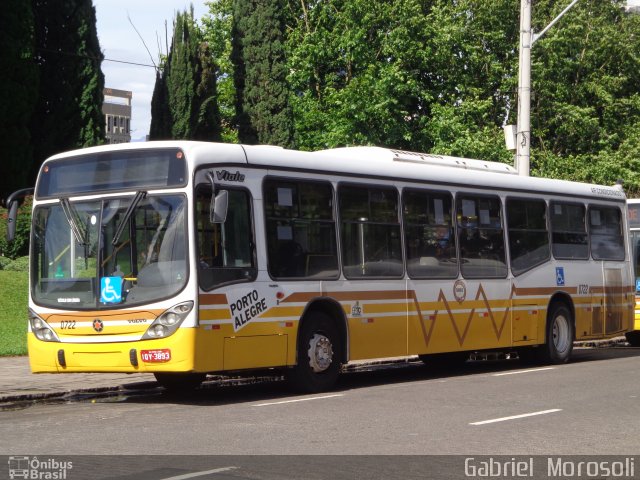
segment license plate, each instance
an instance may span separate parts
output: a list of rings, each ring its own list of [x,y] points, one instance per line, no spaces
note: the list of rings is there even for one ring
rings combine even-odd
[[[170,349],[158,349],[154,350],[142,350],[140,351],[142,361],[148,363],[158,363],[167,362],[171,360],[171,354]]]

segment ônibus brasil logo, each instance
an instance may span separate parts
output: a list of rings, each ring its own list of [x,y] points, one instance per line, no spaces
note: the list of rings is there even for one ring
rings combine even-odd
[[[66,473],[73,468],[72,461],[60,461],[52,458],[48,458],[44,460],[38,459],[38,457],[18,456],[10,456],[8,460],[9,474],[11,480],[19,478],[26,479],[51,480],[64,480],[68,478]]]

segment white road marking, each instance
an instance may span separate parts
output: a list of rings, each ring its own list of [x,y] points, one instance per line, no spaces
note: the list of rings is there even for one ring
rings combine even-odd
[[[514,371],[502,373],[493,374],[492,376],[502,376],[519,374],[524,373],[538,372],[542,371],[551,370],[555,369],[555,367],[543,367],[545,368],[541,368],[522,370]]]
[[[547,410],[529,413],[511,416],[493,419],[476,422],[471,423],[468,425],[482,425],[517,419],[534,416],[541,415],[558,412],[562,411],[562,409],[551,409]]]
[[[328,395],[316,397],[312,397],[300,399],[288,400],[275,402],[271,402],[252,405],[253,407],[258,407],[283,404],[301,402],[315,400],[331,398],[344,396],[344,394],[334,394],[332,395]]]
[[[183,480],[197,477],[215,473],[219,473],[236,469],[239,467],[231,466],[230,467],[226,467],[214,469],[206,471],[196,472],[185,474],[177,476],[168,477],[161,480]]]

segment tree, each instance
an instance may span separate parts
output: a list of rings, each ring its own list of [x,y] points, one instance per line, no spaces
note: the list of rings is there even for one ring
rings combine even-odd
[[[151,101],[151,114],[150,131],[149,136],[150,140],[167,140],[172,138],[171,131],[171,115],[168,102],[168,92],[164,74],[163,68],[159,68],[156,72],[156,79]]]
[[[302,0],[281,5],[276,13],[269,10],[275,1],[216,0],[219,21],[208,35],[226,38],[229,1],[232,5],[232,68],[237,104],[236,122],[241,142],[260,143],[256,119],[269,109],[257,110],[254,105],[277,98],[266,86],[281,83],[277,74],[264,75],[271,65],[263,60],[274,56],[259,48],[272,44],[270,31],[284,32],[286,86],[294,120],[294,143],[303,150],[369,144],[512,163],[513,157],[504,147],[502,126],[516,121],[520,0],[395,0],[391,2],[364,0]],[[640,16],[625,14],[622,0],[583,0],[557,25],[535,44],[533,57],[532,174],[609,184],[622,177],[629,188],[640,192],[640,167],[638,159],[640,115]],[[566,6],[554,0],[537,0],[534,9],[534,30],[540,31]],[[284,19],[285,27],[278,30],[274,18]]]
[[[292,99],[295,114],[297,141],[304,148],[314,149],[346,145],[376,144],[390,147],[458,155],[470,155],[499,160],[509,160],[510,155],[504,150],[501,127],[507,114],[509,80],[517,31],[517,9],[512,16],[506,14],[514,2],[510,0],[491,0],[487,2],[404,0],[384,2],[334,0],[330,2],[304,2],[288,37],[291,82],[295,93]]]
[[[630,188],[637,190],[640,186],[638,175],[638,126],[640,122],[640,56],[640,17],[624,13],[623,0],[585,0],[577,4],[557,26],[550,30],[535,46],[532,64],[534,96],[532,104],[532,164],[534,172],[539,175],[611,184],[621,177]],[[551,20],[559,11],[560,6],[549,0],[536,3],[535,15],[540,25]]]
[[[292,113],[289,103],[289,87],[287,81],[287,67],[284,44],[284,19],[285,3],[281,0],[233,0],[232,59],[235,68],[234,75],[237,100],[236,104],[239,138],[241,142],[250,144],[261,143],[289,147],[293,145],[293,122]]]
[[[31,181],[33,181],[41,164],[48,156],[62,151],[101,144],[104,140],[104,121],[102,112],[104,79],[100,66],[103,59],[97,36],[95,10],[90,0],[32,0],[35,23],[35,40],[36,58],[40,79],[37,104],[31,119],[30,128],[34,144],[34,160],[31,170]]]
[[[220,141],[220,119],[217,105],[215,67],[208,45],[196,23],[192,10],[177,13],[174,22],[174,31],[170,50],[162,69],[157,75],[152,102],[152,119],[150,133],[152,140],[165,138]]]
[[[7,153],[2,160],[3,173],[0,179],[0,200],[5,199],[11,192],[30,185],[29,168],[32,162],[31,136],[28,128],[31,115],[35,105],[38,82],[38,72],[33,59],[33,15],[30,8],[25,8],[23,0],[6,0],[3,5],[3,13],[0,17],[0,69],[3,73],[0,78],[0,143]]]
[[[205,40],[208,44],[215,67],[215,72],[217,100],[221,121],[221,131],[222,141],[229,143],[238,143],[238,133],[236,121],[236,93],[234,83],[234,69],[231,60],[232,47],[231,42],[231,34],[233,22],[232,5],[232,0],[217,0],[209,2],[209,14],[203,17],[203,32]]]

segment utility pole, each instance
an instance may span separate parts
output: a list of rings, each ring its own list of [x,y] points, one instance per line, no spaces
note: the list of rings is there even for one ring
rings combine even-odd
[[[531,54],[532,38],[531,19],[532,9],[531,0],[521,0],[520,27],[519,68],[517,115],[516,150],[516,168],[520,176],[529,176],[530,164],[530,105],[531,83]]]
[[[531,27],[532,9],[532,0],[521,0],[520,33],[519,62],[518,99],[516,139],[516,163],[515,167],[521,176],[529,176],[530,168],[530,146],[531,142],[530,113],[531,87],[531,51],[533,44],[549,30],[556,22],[576,4],[579,0],[574,0],[548,25],[538,34],[534,34]]]

